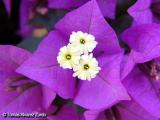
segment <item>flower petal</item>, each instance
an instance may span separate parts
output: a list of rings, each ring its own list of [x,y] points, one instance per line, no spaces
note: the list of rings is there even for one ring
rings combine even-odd
[[[5,112],[14,113],[28,113],[37,112],[41,111],[42,112],[40,108],[44,108],[42,106],[42,99],[41,86],[35,86],[37,87],[33,87],[29,89],[22,94],[16,97],[13,101],[9,103],[1,109],[1,113]],[[4,100],[3,98],[2,100]],[[32,98],[32,102],[31,100]]]
[[[0,71],[10,72],[15,70],[18,66],[24,62],[24,60],[25,60],[32,54],[30,53],[29,52],[25,50],[14,46],[8,45],[0,45],[0,65],[1,63]]]
[[[75,80],[72,76],[73,72],[71,70],[65,69],[65,70],[60,67],[57,62],[57,59],[58,53],[61,47],[67,44],[67,41],[63,39],[59,33],[55,32],[50,32],[48,36],[43,40],[39,47],[36,51],[26,62],[17,69],[17,72],[23,74],[28,77],[39,82],[49,88],[56,92],[59,95],[65,98],[69,98],[73,96],[75,85]]]
[[[130,54],[136,63],[142,63],[148,61],[149,61],[154,58],[160,56],[159,54],[160,50],[160,38],[159,40],[160,32],[160,25],[158,24],[145,24],[141,25],[127,29],[122,35],[122,39],[128,44],[131,49],[132,49]]]
[[[129,97],[125,89],[121,83],[119,76],[120,65],[119,65],[121,60],[122,54],[117,54],[119,55],[109,56],[105,57],[108,59],[99,59],[99,61],[105,61],[105,64],[102,66],[101,64],[101,70],[99,74],[96,78],[92,79],[92,81],[80,81],[78,88],[79,88],[75,96],[74,102],[79,105],[88,109],[93,109],[102,110],[110,107],[119,101],[129,99]]]
[[[14,74],[10,72],[11,73],[7,72],[9,73],[1,72],[0,73],[0,99],[1,97],[0,102],[0,111],[15,99],[17,99],[15,98],[21,94],[15,91],[11,92],[12,91],[7,90],[7,80],[10,76],[14,76],[16,74]]]
[[[52,90],[45,86],[42,86],[43,96],[43,105],[46,109],[50,107],[52,103],[56,96],[56,93]]]
[[[94,51],[95,54],[99,54],[105,52],[106,54],[110,54],[118,52],[121,50],[115,33],[113,30],[106,21],[103,16],[96,1],[97,0],[91,0],[91,1],[87,3],[79,8],[69,13],[55,25],[56,30],[67,36],[67,39],[69,39],[70,34],[74,31],[80,31],[89,33],[95,36],[96,40],[99,43]],[[80,16],[82,17],[79,17]]]
[[[116,106],[118,110],[120,113],[121,119],[124,120],[158,120],[158,118],[154,117],[150,114],[133,100],[129,101],[126,101],[122,102]]]
[[[115,18],[116,8],[117,0],[97,0],[97,4],[98,3],[100,8],[102,12],[105,17],[110,17],[108,18],[114,19]]]
[[[79,6],[83,4],[89,0],[75,0],[77,1],[73,0],[48,0],[48,4],[49,8],[54,8],[59,9],[63,8],[64,9],[71,9]]]
[[[150,23],[154,22],[152,20],[153,16],[152,13],[150,9],[150,7],[152,0],[146,0],[145,2],[142,0],[137,0],[137,2],[132,6],[128,9],[129,16],[130,14],[133,18],[136,25],[139,24],[143,24]]]
[[[121,68],[120,72],[122,73],[120,73],[121,79],[122,80],[131,72],[135,65],[135,62],[131,55],[130,54],[128,55],[124,55],[121,63]]]
[[[93,110],[89,110],[85,112],[84,111],[85,120],[108,120],[105,115],[104,112]]]
[[[58,0],[60,1],[56,0],[48,0],[48,4],[49,8],[64,9],[74,9],[72,8],[78,7],[82,5],[88,1],[90,0],[75,0],[77,1],[73,0]],[[97,0],[97,1],[102,12],[105,17],[109,17],[109,18],[113,19],[115,18],[116,2],[118,1],[114,0]]]
[[[154,84],[151,82],[154,81],[150,79],[136,67],[135,68],[132,72],[132,73],[127,76],[123,81],[123,83],[131,96],[135,101],[136,102],[147,111],[151,114],[156,117],[160,117],[160,97],[158,92],[155,88]]]

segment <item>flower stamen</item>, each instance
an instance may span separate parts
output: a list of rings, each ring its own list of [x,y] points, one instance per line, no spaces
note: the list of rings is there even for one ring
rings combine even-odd
[[[18,85],[16,90],[19,92],[23,92],[28,89],[37,85],[37,83],[35,82],[30,82],[32,83],[27,83],[20,86],[19,87]]]
[[[88,70],[89,69],[89,65],[87,64],[85,64],[84,67],[85,70]]]
[[[139,67],[150,79],[156,80],[160,80],[160,63],[158,63],[155,61],[151,61],[143,64],[140,64]]]
[[[152,64],[151,65],[151,69],[150,74],[151,78],[156,80],[160,80],[160,64],[155,62]]]
[[[70,54],[67,54],[66,57],[67,60],[70,60],[72,58]]]
[[[11,77],[8,79],[7,80],[8,83],[11,84],[15,82],[16,82],[27,79],[25,76],[18,76],[14,77]]]
[[[8,91],[12,91],[23,92],[28,89],[38,84],[37,82],[28,80],[28,78],[24,76],[15,76],[17,77],[12,77],[8,79],[7,78],[7,83],[6,90]]]
[[[85,44],[85,39],[83,38],[81,38],[80,41],[81,44]]]

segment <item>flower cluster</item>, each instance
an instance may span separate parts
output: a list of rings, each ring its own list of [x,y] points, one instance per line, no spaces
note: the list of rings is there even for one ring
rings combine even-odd
[[[70,43],[68,45],[61,48],[60,49],[59,56],[58,54],[57,60],[61,67],[65,69],[66,68],[73,69],[75,73],[73,75],[74,77],[78,76],[77,77],[82,80],[86,80],[91,81],[92,78],[95,78],[97,73],[99,73],[100,67],[98,67],[98,62],[95,57],[94,59],[92,52],[95,47],[96,47],[97,43],[94,36],[90,34],[81,32],[82,31],[77,31],[79,32],[72,32],[71,36],[70,34],[70,40],[69,38]]]

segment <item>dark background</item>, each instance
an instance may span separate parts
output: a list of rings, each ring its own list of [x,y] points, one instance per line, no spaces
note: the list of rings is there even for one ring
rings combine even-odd
[[[21,41],[21,37],[18,35],[16,33],[19,28],[19,10],[20,0],[12,0],[11,14],[10,17],[8,15],[2,0],[0,0],[0,44],[11,44],[15,45]]]

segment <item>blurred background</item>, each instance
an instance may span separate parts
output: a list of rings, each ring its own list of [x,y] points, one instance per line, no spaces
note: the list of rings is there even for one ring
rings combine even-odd
[[[38,44],[48,32],[49,31],[53,29],[55,23],[65,15],[65,14],[70,11],[62,10],[57,10],[51,9],[53,10],[48,10],[47,14],[44,15],[34,14],[34,16],[32,20],[28,22],[28,25],[37,26],[45,29],[46,32],[42,31],[35,31],[32,33],[26,36],[23,35],[19,33],[20,25],[20,18],[22,17],[20,13],[20,11],[23,9],[20,9],[21,0],[11,0],[10,13],[8,13],[6,4],[4,3],[8,0],[0,0],[0,44],[9,44],[16,45],[23,48],[27,49],[31,51],[35,50]],[[118,0],[116,15],[116,20],[106,19],[116,32],[118,36],[125,28],[126,28],[131,25],[132,18],[127,14],[127,10],[129,7],[130,6],[136,2],[136,0]],[[39,0],[40,4],[43,0]],[[39,35],[37,35],[33,34],[35,33]]]

